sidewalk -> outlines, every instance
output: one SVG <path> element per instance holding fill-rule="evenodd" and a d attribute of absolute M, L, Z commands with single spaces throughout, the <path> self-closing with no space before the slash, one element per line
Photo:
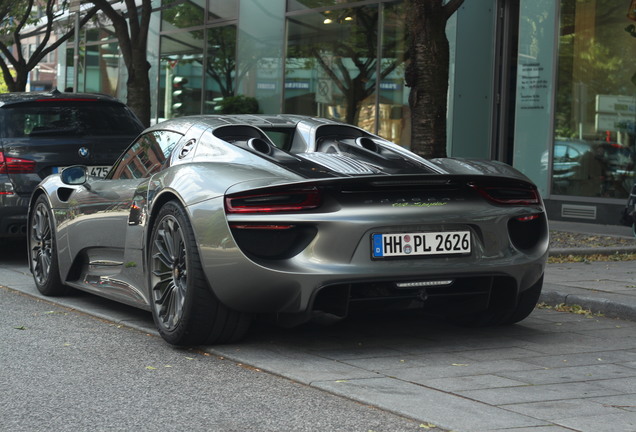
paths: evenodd
<path fill-rule="evenodd" d="M 547 264 L 544 286 L 540 301 L 552 306 L 563 304 L 570 306 L 577 305 L 596 313 L 600 313 L 606 316 L 636 321 L 636 261 L 611 261 L 607 262 L 592 261 L 581 263 Z M 634 238 L 630 227 L 597 225 L 597 224 L 550 221 L 551 230 L 621 237 Z M 632 247 L 614 247 L 552 249 L 550 255 L 573 254 L 610 254 L 628 252 L 636 252 L 636 246 Z"/>

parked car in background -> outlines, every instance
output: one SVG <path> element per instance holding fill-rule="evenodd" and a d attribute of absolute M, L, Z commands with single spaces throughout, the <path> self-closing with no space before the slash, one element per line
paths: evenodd
<path fill-rule="evenodd" d="M 580 166 L 580 160 L 583 154 L 590 151 L 591 147 L 589 143 L 585 141 L 572 139 L 572 140 L 561 139 L 557 138 L 554 143 L 553 153 L 552 177 L 554 182 L 567 182 L 578 170 Z M 549 151 L 542 152 L 541 161 L 542 169 L 547 172 L 549 159 Z"/>
<path fill-rule="evenodd" d="M 55 90 L 51 92 L 13 93 L 0 94 L 0 237 L 24 236 L 26 231 L 26 221 L 29 197 L 39 182 L 50 174 L 59 172 L 65 167 L 78 164 L 86 165 L 90 175 L 105 176 L 118 156 L 143 129 L 142 124 L 125 104 L 109 96 L 93 94 L 63 93 Z"/>
<path fill-rule="evenodd" d="M 554 142 L 552 169 L 552 194 L 571 194 L 585 196 L 599 196 L 623 198 L 627 196 L 633 183 L 634 152 L 628 147 L 615 142 L 599 141 L 590 141 L 562 138 L 556 138 Z M 547 173 L 549 160 L 549 151 L 545 150 L 541 156 L 541 169 Z M 597 164 L 597 169 L 591 169 L 591 163 Z M 590 187 L 593 182 L 594 186 Z"/>
<path fill-rule="evenodd" d="M 157 124 L 148 129 L 123 153 L 104 180 L 90 175 L 88 168 L 78 165 L 44 179 L 31 198 L 29 217 L 30 266 L 37 288 L 45 295 L 63 295 L 70 286 L 150 311 L 164 340 L 176 345 L 212 344 L 237 341 L 246 333 L 252 315 L 271 315 L 285 325 L 300 324 L 319 314 L 343 318 L 355 311 L 423 309 L 467 326 L 512 324 L 530 315 L 540 296 L 548 250 L 548 229 L 544 206 L 535 185 L 520 172 L 501 162 L 445 158 L 426 160 L 393 143 L 351 125 L 311 117 L 288 115 L 230 115 L 182 117 Z"/>

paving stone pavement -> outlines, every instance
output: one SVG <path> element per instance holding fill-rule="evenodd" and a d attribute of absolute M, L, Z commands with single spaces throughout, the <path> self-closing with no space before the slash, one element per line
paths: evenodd
<path fill-rule="evenodd" d="M 603 314 L 574 314 L 541 307 L 520 324 L 504 328 L 470 329 L 455 327 L 435 320 L 404 314 L 351 319 L 329 327 L 316 326 L 282 329 L 266 323 L 258 323 L 245 341 L 239 344 L 201 348 L 211 354 L 418 420 L 425 426 L 433 424 L 442 429 L 460 432 L 636 432 L 636 298 L 635 261 L 548 264 L 542 301 L 551 304 L 579 305 Z M 67 297 L 47 300 L 156 335 L 150 314 L 84 294 L 76 293 Z M 39 298 L 26 266 L 0 265 L 0 284 Z"/>

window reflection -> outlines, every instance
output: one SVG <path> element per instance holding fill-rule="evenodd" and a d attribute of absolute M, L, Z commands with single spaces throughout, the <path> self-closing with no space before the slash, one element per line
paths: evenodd
<path fill-rule="evenodd" d="M 404 32 L 399 13 L 401 6 L 385 6 L 383 45 L 378 48 L 379 6 L 373 5 L 355 8 L 344 8 L 321 12 L 311 12 L 289 18 L 289 29 L 285 84 L 285 112 L 320 116 L 358 125 L 372 132 L 380 132 L 386 137 L 397 142 L 401 141 L 404 98 L 402 65 L 404 60 Z M 379 51 L 383 57 L 378 61 Z M 376 117 L 381 118 L 376 125 Z M 378 96 L 378 80 L 380 89 Z"/>
<path fill-rule="evenodd" d="M 157 172 L 168 162 L 168 157 L 174 147 L 181 139 L 182 135 L 172 132 L 166 131 L 153 131 L 142 136 L 131 146 L 118 163 L 113 172 L 112 179 L 132 179 L 148 177 Z"/>
<path fill-rule="evenodd" d="M 208 21 L 224 20 L 236 18 L 238 14 L 238 7 L 237 0 L 208 0 Z"/>
<path fill-rule="evenodd" d="M 216 102 L 220 99 L 235 95 L 236 75 L 236 27 L 232 25 L 207 29 L 208 49 L 205 71 L 206 77 L 206 83 L 204 113 L 215 113 Z"/>
<path fill-rule="evenodd" d="M 636 58 L 631 54 L 636 46 L 636 40 L 630 32 L 630 28 L 636 28 L 625 16 L 628 6 L 617 8 L 608 6 L 606 1 L 583 2 L 574 0 L 562 0 L 558 79 L 552 169 L 552 193 L 572 196 L 626 198 L 629 194 L 634 178 L 634 151 L 636 127 L 636 78 Z M 547 170 L 548 153 L 542 155 L 542 163 Z"/>
<path fill-rule="evenodd" d="M 306 9 L 313 8 L 333 6 L 339 5 L 345 3 L 350 3 L 359 0 L 287 0 L 287 11 L 293 11 Z"/>
<path fill-rule="evenodd" d="M 162 36 L 161 43 L 160 96 L 158 106 L 159 118 L 170 118 L 193 114 L 199 114 L 201 110 L 201 94 L 203 75 L 203 30 L 198 31 L 183 32 Z"/>
<path fill-rule="evenodd" d="M 204 0 L 162 0 L 162 23 L 161 27 L 162 31 L 168 31 L 180 28 L 188 28 L 202 25 L 204 16 L 205 6 Z"/>

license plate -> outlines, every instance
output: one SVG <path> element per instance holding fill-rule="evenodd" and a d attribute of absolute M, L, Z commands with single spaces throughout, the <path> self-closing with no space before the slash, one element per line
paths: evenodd
<path fill-rule="evenodd" d="M 87 173 L 89 176 L 104 177 L 107 175 L 111 168 L 111 166 L 88 166 L 87 169 Z M 54 168 L 53 169 L 53 173 L 60 173 L 67 167 L 56 167 Z"/>
<path fill-rule="evenodd" d="M 375 234 L 372 235 L 372 257 L 375 258 L 438 255 L 461 254 L 471 254 L 471 237 L 469 231 L 445 231 L 439 232 Z"/>

